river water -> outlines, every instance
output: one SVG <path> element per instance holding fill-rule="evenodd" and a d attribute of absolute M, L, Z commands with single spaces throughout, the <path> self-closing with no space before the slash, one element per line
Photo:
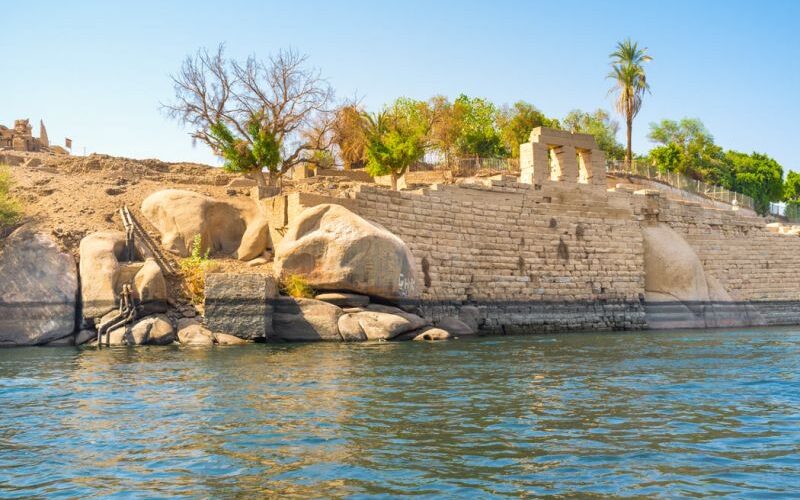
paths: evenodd
<path fill-rule="evenodd" d="M 436 343 L 294 344 L 198 349 L 171 347 L 109 348 L 32 348 L 0 350 L 0 498 L 29 497 L 207 498 L 300 497 L 394 497 L 405 494 L 445 497 L 638 495 L 675 497 L 699 495 L 788 496 L 800 493 L 800 329 L 736 330 L 567 334 L 466 339 Z"/>

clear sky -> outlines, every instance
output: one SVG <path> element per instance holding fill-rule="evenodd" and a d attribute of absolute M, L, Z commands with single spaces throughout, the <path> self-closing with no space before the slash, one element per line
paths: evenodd
<path fill-rule="evenodd" d="M 607 93 L 608 56 L 617 41 L 629 36 L 648 48 L 654 59 L 647 68 L 652 89 L 634 126 L 634 151 L 645 152 L 652 146 L 646 139 L 648 124 L 664 118 L 700 117 L 722 147 L 771 154 L 787 169 L 800 170 L 795 145 L 800 108 L 799 1 L 555 1 L 299 1 L 91 1 L 73 2 L 40 0 L 1 2 L 2 36 L 0 55 L 0 122 L 10 126 L 15 118 L 44 119 L 52 142 L 63 143 L 64 136 L 73 138 L 75 153 L 96 152 L 140 158 L 217 163 L 210 151 L 201 145 L 193 146 L 186 131 L 163 115 L 158 105 L 173 98 L 170 76 L 188 53 L 225 42 L 230 56 L 266 55 L 280 48 L 293 48 L 308 55 L 342 97 L 358 96 L 372 110 L 400 95 L 426 99 L 434 94 L 483 96 L 499 104 L 526 100 L 559 119 L 572 109 L 613 108 Z"/>

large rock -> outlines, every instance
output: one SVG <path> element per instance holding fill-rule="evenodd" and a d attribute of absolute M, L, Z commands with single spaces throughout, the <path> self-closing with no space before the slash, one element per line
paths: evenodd
<path fill-rule="evenodd" d="M 108 344 L 111 345 L 167 345 L 173 343 L 175 339 L 175 332 L 169 319 L 163 315 L 145 317 L 131 324 L 120 326 L 108 332 Z M 105 335 L 102 342 L 106 343 Z"/>
<path fill-rule="evenodd" d="M 643 227 L 645 278 L 645 290 L 650 296 L 659 298 L 670 297 L 674 300 L 683 302 L 692 301 L 709 301 L 709 289 L 704 270 L 702 264 L 693 248 L 687 243 L 685 239 L 664 223 L 654 227 Z"/>
<path fill-rule="evenodd" d="M 338 320 L 343 313 L 340 308 L 328 303 L 312 299 L 281 297 L 275 301 L 273 320 L 273 326 L 274 338 L 291 341 L 343 341 L 338 329 Z"/>
<path fill-rule="evenodd" d="M 81 293 L 83 312 L 83 316 L 88 319 L 98 318 L 117 307 L 118 303 L 117 293 L 121 287 L 120 283 L 121 271 L 120 260 L 126 259 L 126 237 L 124 233 L 118 231 L 95 232 L 83 238 L 79 245 L 80 261 Z"/>
<path fill-rule="evenodd" d="M 366 220 L 339 205 L 323 204 L 305 210 L 292 221 L 286 234 L 276 250 L 275 269 L 281 275 L 301 275 L 315 288 L 325 290 L 344 290 L 367 295 L 389 298 L 415 297 L 418 293 L 413 256 L 402 240 L 381 226 Z"/>
<path fill-rule="evenodd" d="M 198 322 L 192 319 L 183 319 L 178 322 L 178 339 L 181 344 L 191 346 L 203 346 L 208 347 L 213 345 L 213 333 L 204 327 Z"/>
<path fill-rule="evenodd" d="M 60 251 L 55 242 L 47 235 L 23 226 L 6 238 L 0 251 L 0 346 L 43 344 L 73 334 L 76 324 L 76 307 L 78 288 L 78 280 L 75 262 L 71 256 Z"/>
<path fill-rule="evenodd" d="M 408 313 L 396 308 L 385 306 L 370 305 L 366 311 L 346 313 L 340 317 L 338 324 L 340 333 L 343 339 L 348 341 L 367 340 L 388 340 L 409 332 L 414 331 L 429 325 L 426 320 L 416 315 Z"/>
<path fill-rule="evenodd" d="M 474 335 L 478 333 L 477 327 L 471 326 L 458 318 L 452 317 L 445 317 L 436 323 L 437 328 L 444 330 L 455 336 L 463 336 Z"/>
<path fill-rule="evenodd" d="M 187 190 L 168 189 L 151 194 L 142 202 L 141 209 L 143 214 L 160 233 L 162 237 L 162 245 L 171 252 L 184 257 L 189 255 L 196 235 L 200 235 L 204 251 L 209 248 L 214 252 L 230 255 L 243 260 L 248 260 L 258 257 L 269 246 L 269 236 L 266 219 L 261 213 L 258 206 L 251 199 L 233 199 L 229 201 L 221 201 Z"/>
<path fill-rule="evenodd" d="M 154 259 L 150 258 L 145 261 L 140 270 L 134 276 L 133 282 L 136 293 L 142 303 L 165 303 L 167 299 L 167 286 L 161 268 Z"/>

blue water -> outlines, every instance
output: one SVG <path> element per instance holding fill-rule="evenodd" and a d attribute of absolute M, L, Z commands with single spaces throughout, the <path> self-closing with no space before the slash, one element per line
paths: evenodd
<path fill-rule="evenodd" d="M 755 329 L 751 330 L 572 334 L 484 338 L 436 343 L 407 343 L 258 345 L 207 349 L 152 347 L 108 349 L 34 348 L 0 350 L 0 497 L 124 498 L 372 497 L 423 495 L 431 497 L 620 496 L 791 496 L 800 493 L 800 329 Z"/>

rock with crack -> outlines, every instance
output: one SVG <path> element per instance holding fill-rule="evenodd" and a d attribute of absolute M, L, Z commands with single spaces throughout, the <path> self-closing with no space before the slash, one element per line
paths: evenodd
<path fill-rule="evenodd" d="M 292 221 L 285 236 L 276 249 L 275 260 L 275 270 L 281 276 L 302 275 L 312 287 L 321 290 L 350 291 L 359 294 L 388 298 L 401 298 L 416 297 L 418 293 L 414 259 L 408 248 L 402 240 L 378 224 L 368 221 L 339 205 L 323 204 L 306 209 Z"/>
<path fill-rule="evenodd" d="M 68 336 L 74 332 L 78 289 L 78 276 L 74 259 L 60 250 L 51 237 L 30 227 L 23 226 L 7 237 L 0 251 L 0 346 L 29 345 L 42 344 Z"/>
<path fill-rule="evenodd" d="M 146 218 L 160 232 L 162 245 L 169 251 L 183 257 L 187 256 L 191 253 L 194 240 L 198 234 L 201 238 L 203 252 L 209 249 L 213 252 L 232 256 L 240 260 L 247 261 L 260 257 L 269 245 L 269 234 L 267 220 L 256 203 L 249 198 L 222 201 L 187 190 L 168 189 L 151 194 L 142 202 L 141 209 Z"/>

